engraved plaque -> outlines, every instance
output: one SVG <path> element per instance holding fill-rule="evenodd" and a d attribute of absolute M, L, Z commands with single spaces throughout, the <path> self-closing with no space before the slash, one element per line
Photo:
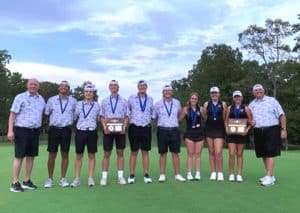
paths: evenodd
<path fill-rule="evenodd" d="M 108 118 L 107 120 L 106 118 L 106 123 L 108 130 L 111 134 L 117 133 L 121 133 L 123 128 L 124 123 L 124 119 L 122 118 Z"/>
<path fill-rule="evenodd" d="M 229 119 L 228 125 L 229 133 L 232 134 L 241 134 L 246 133 L 247 125 L 247 119 Z"/>

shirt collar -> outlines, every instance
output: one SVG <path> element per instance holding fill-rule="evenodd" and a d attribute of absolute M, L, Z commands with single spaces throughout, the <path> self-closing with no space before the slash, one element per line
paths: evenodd
<path fill-rule="evenodd" d="M 88 102 L 85 100 L 83 100 L 83 104 L 88 105 L 92 105 L 94 101 Z"/>
<path fill-rule="evenodd" d="M 60 98 L 59 94 L 55 96 L 57 97 L 58 101 Z M 68 99 L 70 97 L 68 96 L 67 96 L 63 99 Z"/>
<path fill-rule="evenodd" d="M 256 97 L 255 102 L 264 101 L 266 100 L 266 95 L 264 95 L 263 98 L 259 99 L 258 100 Z"/>
<path fill-rule="evenodd" d="M 37 97 L 38 98 L 40 96 L 39 93 L 36 93 L 36 95 L 29 94 L 31 93 L 28 91 L 26 91 L 26 95 L 29 97 Z"/>

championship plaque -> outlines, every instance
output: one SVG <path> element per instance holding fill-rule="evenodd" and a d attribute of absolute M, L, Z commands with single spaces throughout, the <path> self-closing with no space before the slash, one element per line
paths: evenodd
<path fill-rule="evenodd" d="M 247 119 L 229 119 L 228 125 L 228 129 L 230 134 L 241 134 L 246 133 L 247 125 Z"/>
<path fill-rule="evenodd" d="M 106 123 L 108 130 L 110 133 L 111 134 L 117 133 L 121 133 L 123 128 L 124 123 L 124 119 L 122 118 L 108 118 L 107 120 L 106 118 Z"/>

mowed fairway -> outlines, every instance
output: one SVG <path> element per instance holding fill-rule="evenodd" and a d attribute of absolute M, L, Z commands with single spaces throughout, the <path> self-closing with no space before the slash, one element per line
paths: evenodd
<path fill-rule="evenodd" d="M 228 212 L 232 213 L 237 212 L 299 212 L 300 205 L 299 201 L 300 185 L 300 151 L 283 152 L 276 164 L 276 174 L 277 181 L 275 186 L 267 188 L 259 186 L 257 179 L 263 175 L 263 166 L 260 160 L 256 159 L 254 152 L 250 150 L 245 152 L 244 175 L 245 182 L 241 183 L 232 183 L 227 181 L 228 174 L 227 163 L 227 149 L 224 149 L 224 166 L 225 182 L 210 181 L 207 149 L 203 149 L 202 162 L 202 180 L 183 183 L 175 182 L 170 155 L 168 159 L 166 183 L 158 183 L 158 156 L 156 146 L 151 151 L 151 175 L 154 181 L 152 184 L 143 184 L 141 162 L 139 157 L 136 175 L 136 184 L 121 186 L 116 183 L 116 167 L 115 152 L 112 156 L 109 174 L 109 185 L 105 187 L 99 187 L 99 177 L 103 152 L 100 146 L 97 156 L 97 166 L 95 176 L 96 186 L 91 188 L 87 186 L 87 160 L 85 155 L 81 178 L 81 185 L 77 188 L 62 188 L 57 185 L 49 190 L 42 187 L 47 177 L 47 158 L 46 145 L 40 145 L 40 155 L 35 162 L 32 179 L 39 187 L 36 191 L 26 191 L 22 193 L 13 193 L 9 191 L 11 180 L 11 169 L 13 157 L 13 145 L 0 145 L 0 213 L 21 212 L 39 213 L 80 212 L 116 212 L 129 213 L 140 212 L 146 213 L 163 212 Z M 74 146 L 72 146 L 70 154 L 70 164 L 67 177 L 70 182 L 73 178 L 74 162 Z M 181 151 L 181 171 L 185 176 L 185 147 Z M 125 157 L 126 163 L 125 168 L 126 179 L 128 174 L 129 147 L 127 147 Z M 56 184 L 59 178 L 59 170 L 60 156 L 56 165 L 55 178 Z M 22 172 L 21 181 L 23 176 Z"/>

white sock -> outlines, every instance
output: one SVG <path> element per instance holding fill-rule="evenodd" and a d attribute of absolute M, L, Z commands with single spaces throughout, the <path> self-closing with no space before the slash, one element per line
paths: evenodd
<path fill-rule="evenodd" d="M 102 171 L 102 178 L 105 178 L 106 179 L 108 175 L 108 172 L 106 171 Z"/>
<path fill-rule="evenodd" d="M 191 172 L 187 172 L 187 175 L 192 175 L 192 173 Z"/>
<path fill-rule="evenodd" d="M 123 176 L 123 172 L 124 174 L 123 170 L 118 170 L 118 178 L 124 177 Z"/>

